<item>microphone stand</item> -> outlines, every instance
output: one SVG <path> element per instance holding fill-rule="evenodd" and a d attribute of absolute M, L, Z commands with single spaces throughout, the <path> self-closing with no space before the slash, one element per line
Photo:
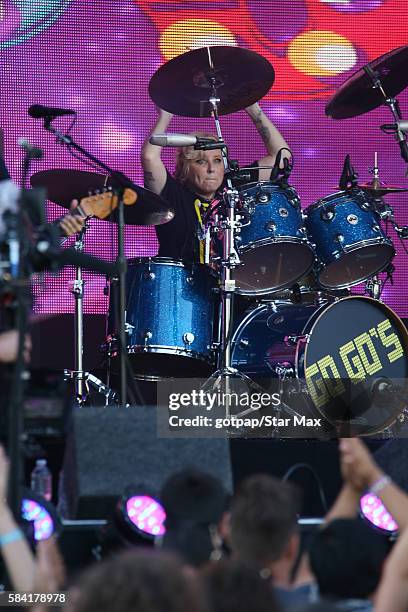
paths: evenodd
<path fill-rule="evenodd" d="M 28 238 L 25 230 L 26 226 L 24 218 L 24 199 L 31 159 L 36 157 L 31 151 L 26 150 L 23 162 L 21 197 L 19 203 L 18 210 L 12 217 L 8 231 L 12 232 L 13 238 L 18 242 L 13 251 L 14 264 L 9 266 L 12 278 L 10 285 L 15 297 L 15 324 L 18 334 L 18 347 L 16 360 L 14 364 L 8 410 L 8 453 L 10 464 L 8 487 L 8 503 L 17 523 L 21 523 L 22 519 L 21 511 L 22 499 L 22 492 L 24 485 L 23 454 L 22 448 L 24 424 L 24 383 L 28 376 L 25 367 L 24 354 L 25 338 L 28 327 L 29 287 L 28 281 L 29 277 L 25 259 L 22 255 L 24 249 L 23 245 L 27 243 Z"/>
<path fill-rule="evenodd" d="M 380 79 L 380 74 L 371 67 L 369 63 L 363 67 L 363 69 L 371 80 L 373 84 L 373 88 L 378 90 L 384 98 L 384 104 L 388 107 L 392 114 L 396 123 L 395 134 L 396 139 L 399 144 L 402 159 L 408 164 L 408 146 L 405 135 L 398 127 L 398 123 L 402 118 L 398 100 L 394 98 L 387 96 Z"/>
<path fill-rule="evenodd" d="M 93 155 L 74 141 L 72 137 L 59 131 L 52 126 L 52 122 L 55 118 L 55 116 L 44 117 L 44 128 L 56 136 L 58 142 L 77 151 L 107 173 L 111 177 L 113 184 L 113 189 L 118 196 L 118 221 L 117 225 L 118 245 L 117 263 L 119 283 L 119 340 L 120 354 L 119 358 L 120 366 L 120 377 L 119 392 L 120 402 L 122 406 L 126 406 L 127 400 L 126 367 L 127 360 L 126 347 L 126 323 L 125 319 L 126 297 L 125 288 L 127 265 L 126 259 L 124 253 L 124 211 L 123 192 L 126 187 L 133 189 L 137 194 L 137 188 L 130 179 L 122 173 L 115 170 Z"/>

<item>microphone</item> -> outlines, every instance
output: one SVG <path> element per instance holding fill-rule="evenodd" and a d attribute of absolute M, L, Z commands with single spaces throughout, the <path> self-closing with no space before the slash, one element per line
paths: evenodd
<path fill-rule="evenodd" d="M 153 134 L 149 139 L 150 144 L 158 146 L 167 147 L 179 147 L 199 145 L 214 144 L 218 143 L 212 138 L 204 138 L 186 134 L 173 134 L 159 133 L 157 134 Z M 223 144 L 225 143 L 220 143 L 220 148 Z"/>
<path fill-rule="evenodd" d="M 76 115 L 76 111 L 72 110 L 45 106 L 37 104 L 30 106 L 28 110 L 28 115 L 33 118 L 53 118 L 61 116 L 70 115 Z"/>
<path fill-rule="evenodd" d="M 395 138 L 398 143 L 400 148 L 401 156 L 404 161 L 408 163 L 408 145 L 406 139 L 405 133 L 408 132 L 408 122 L 406 119 L 405 121 L 401 120 L 393 124 L 383 124 L 380 129 L 385 132 L 395 132 Z"/>
<path fill-rule="evenodd" d="M 386 131 L 399 130 L 402 132 L 408 132 L 408 120 L 402 120 L 392 124 L 385 124 L 381 125 L 381 130 Z"/>

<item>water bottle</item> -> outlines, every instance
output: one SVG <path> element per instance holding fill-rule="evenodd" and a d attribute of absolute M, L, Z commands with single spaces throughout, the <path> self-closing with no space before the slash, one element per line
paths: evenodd
<path fill-rule="evenodd" d="M 36 464 L 31 474 L 31 490 L 37 494 L 43 496 L 47 501 L 51 501 L 52 495 L 52 475 L 47 465 L 47 461 L 44 459 L 37 459 Z"/>

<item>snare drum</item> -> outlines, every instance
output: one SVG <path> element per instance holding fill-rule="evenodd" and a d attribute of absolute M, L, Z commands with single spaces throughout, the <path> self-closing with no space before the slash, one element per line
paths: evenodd
<path fill-rule="evenodd" d="M 244 295 L 267 295 L 271 290 L 290 286 L 310 270 L 314 260 L 314 252 L 306 234 L 298 195 L 292 187 L 285 187 L 269 182 L 259 182 L 242 186 L 239 191 L 241 201 L 243 205 L 244 225 L 235 239 L 241 263 L 232 273 L 237 285 L 237 293 Z"/>
<path fill-rule="evenodd" d="M 309 236 L 316 246 L 316 253 L 320 266 L 318 274 L 318 279 L 321 285 L 327 288 L 343 288 L 352 286 L 361 282 L 384 269 L 394 256 L 395 252 L 392 241 L 386 236 L 381 227 L 379 217 L 372 209 L 372 205 L 362 190 L 348 192 L 338 192 L 318 201 L 306 209 L 307 218 L 305 223 Z"/>
<path fill-rule="evenodd" d="M 295 392 L 282 398 L 293 410 L 321 416 L 333 426 L 334 435 L 340 426 L 346 424 L 351 435 L 368 435 L 382 431 L 394 423 L 407 406 L 408 346 L 408 334 L 406 328 L 394 312 L 382 303 L 367 297 L 351 296 L 338 300 L 334 299 L 323 304 L 294 304 L 282 301 L 263 304 L 247 312 L 236 329 L 233 337 L 232 362 L 235 367 L 265 387 L 271 380 L 279 378 L 293 379 Z M 393 387 L 394 391 L 383 394 L 384 389 Z M 304 394 L 297 393 L 303 388 Z"/>
<path fill-rule="evenodd" d="M 214 290 L 217 280 L 214 273 L 203 265 L 187 264 L 167 258 L 156 257 L 135 259 L 129 262 L 126 284 L 127 301 L 126 306 L 127 350 L 135 379 L 156 381 L 172 377 L 194 377 L 206 376 L 212 371 L 214 360 L 212 349 L 214 314 L 215 305 Z M 110 301 L 108 332 L 108 343 L 111 359 L 118 356 L 115 309 L 116 300 L 112 294 Z"/>

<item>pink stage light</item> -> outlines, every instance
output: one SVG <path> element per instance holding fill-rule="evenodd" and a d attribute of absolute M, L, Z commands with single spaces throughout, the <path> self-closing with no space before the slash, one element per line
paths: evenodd
<path fill-rule="evenodd" d="M 396 533 L 399 529 L 398 525 L 392 515 L 388 511 L 379 497 L 371 493 L 368 493 L 360 498 L 360 506 L 361 512 L 365 519 L 369 521 L 374 527 L 386 533 L 391 534 Z"/>

